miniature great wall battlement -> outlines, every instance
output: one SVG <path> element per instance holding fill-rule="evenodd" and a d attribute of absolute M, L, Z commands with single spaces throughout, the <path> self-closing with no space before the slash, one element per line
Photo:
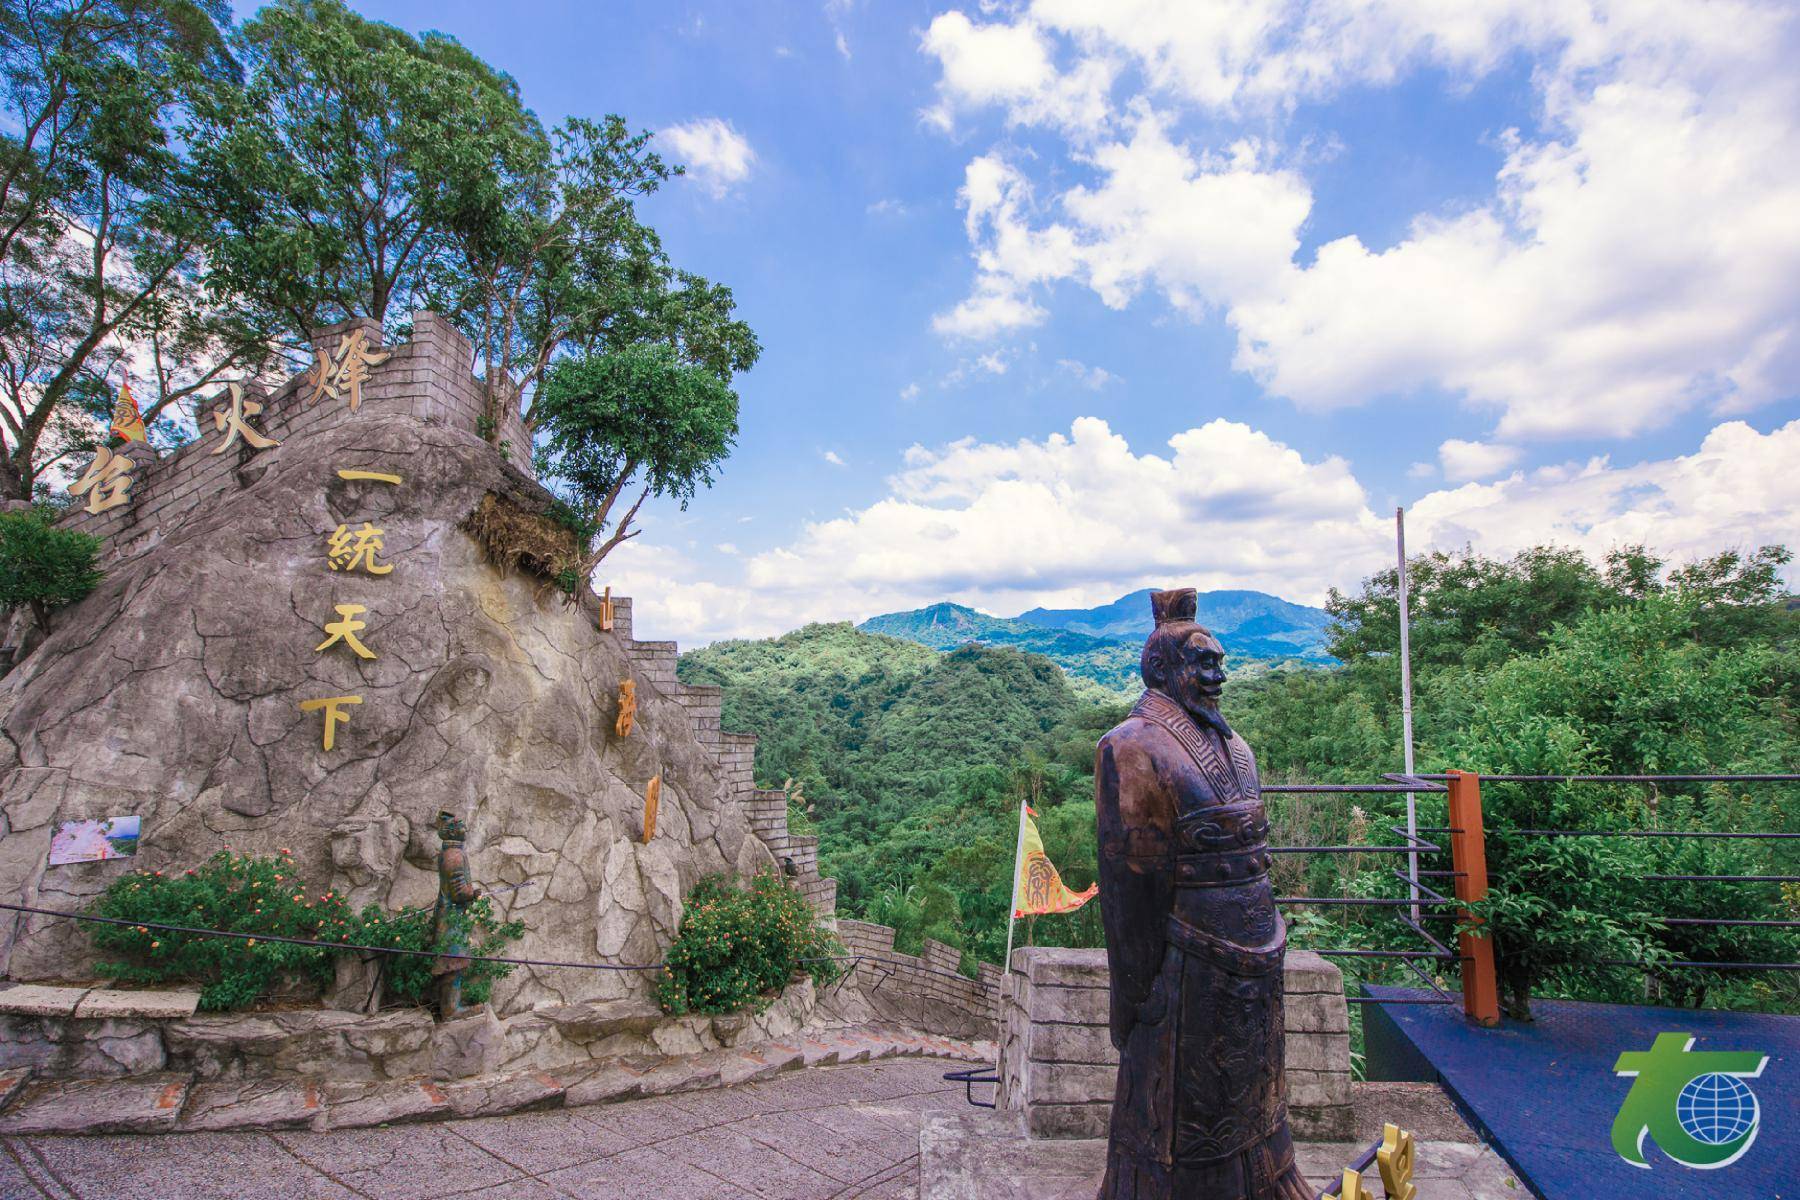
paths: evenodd
<path fill-rule="evenodd" d="M 164 456 L 140 442 L 118 451 L 134 463 L 126 502 L 98 513 L 78 506 L 63 517 L 63 524 L 104 537 L 103 564 L 114 572 L 152 551 L 191 523 L 212 524 L 224 513 L 257 502 L 256 482 L 306 460 L 321 436 L 347 446 L 345 457 L 363 454 L 353 437 L 357 421 L 391 429 L 384 449 L 393 456 L 395 416 L 424 423 L 418 441 L 430 444 L 434 427 L 480 438 L 486 410 L 482 382 L 471 374 L 472 346 L 449 322 L 432 312 L 414 314 L 410 340 L 385 346 L 375 321 L 350 321 L 321 332 L 315 350 L 325 362 L 356 338 L 376 362 L 359 382 L 359 406 L 353 411 L 343 395 L 316 396 L 315 372 L 296 375 L 270 394 L 245 391 L 263 410 L 247 414 L 248 426 L 277 443 L 259 451 L 240 438 L 226 453 L 213 453 L 226 440 L 213 415 L 228 410 L 223 391 L 201 405 L 198 440 Z M 755 736 L 722 730 L 720 689 L 685 685 L 676 676 L 678 648 L 674 642 L 635 639 L 631 598 L 611 598 L 608 622 L 602 622 L 600 600 L 584 594 L 580 608 L 593 626 L 608 628 L 649 705 L 651 694 L 669 703 L 658 710 L 680 715 L 703 756 L 709 759 L 728 798 L 793 886 L 828 920 L 835 914 L 835 882 L 818 875 L 816 838 L 788 831 L 786 793 L 756 787 L 754 775 Z M 503 405 L 496 440 L 507 467 L 506 489 L 517 499 L 551 498 L 532 478 L 530 443 L 515 405 Z M 700 782 L 690 771 L 669 780 L 689 789 Z M 434 519 L 454 526 L 464 514 L 433 511 Z M 426 470 L 423 459 L 412 468 L 390 461 L 396 471 Z M 606 868 L 609 888 L 614 866 L 609 856 Z M 131 620 L 154 619 L 134 609 Z"/>

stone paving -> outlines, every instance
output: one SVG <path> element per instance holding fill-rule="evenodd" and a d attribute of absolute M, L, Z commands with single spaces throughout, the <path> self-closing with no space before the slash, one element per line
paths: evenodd
<path fill-rule="evenodd" d="M 635 1200 L 821 1200 L 856 1197 L 887 1200 L 917 1196 L 918 1138 L 922 1113 L 965 1110 L 964 1088 L 941 1078 L 956 1063 L 933 1059 L 890 1059 L 848 1066 L 818 1067 L 736 1087 L 581 1108 L 455 1121 L 350 1130 L 86 1136 L 13 1135 L 0 1137 L 0 1199 L 13 1200 L 337 1200 L 354 1196 L 373 1200 L 558 1200 L 572 1197 Z"/>

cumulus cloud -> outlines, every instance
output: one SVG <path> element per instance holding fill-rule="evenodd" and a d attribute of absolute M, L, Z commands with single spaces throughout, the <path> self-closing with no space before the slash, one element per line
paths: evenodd
<path fill-rule="evenodd" d="M 747 140 L 727 122 L 717 117 L 697 119 L 661 130 L 660 136 L 669 146 L 673 158 L 688 167 L 688 176 L 706 188 L 715 198 L 722 197 L 749 177 L 757 160 L 755 152 Z"/>
<path fill-rule="evenodd" d="M 1090 390 L 1098 391 L 1117 381 L 1118 377 L 1102 367 L 1086 365 L 1078 360 L 1070 359 L 1058 359 L 1058 366 L 1065 372 L 1071 375 L 1082 386 Z"/>
<path fill-rule="evenodd" d="M 1323 410 L 1426 389 L 1445 389 L 1494 414 L 1501 439 L 1644 432 L 1685 411 L 1746 412 L 1795 394 L 1800 365 L 1800 229 L 1800 72 L 1800 9 L 1766 0 L 1664 6 L 1627 0 L 1502 0 L 1480 5 L 1417 4 L 1414 0 L 1246 0 L 1210 7 L 1165 0 L 1038 0 L 988 21 L 949 11 L 931 23 L 922 50 L 939 64 L 939 117 L 998 109 L 1006 121 L 1062 133 L 1064 152 L 1027 159 L 997 148 L 970 161 L 960 195 L 976 269 L 969 295 L 933 320 L 944 336 L 992 338 L 1044 321 L 1047 285 L 1071 279 L 1118 308 L 1151 291 L 1191 318 L 1220 312 L 1237 333 L 1237 366 L 1299 406 Z M 1502 162 L 1487 200 L 1452 212 L 1419 212 L 1393 246 L 1372 246 L 1347 235 L 1300 259 L 1300 233 L 1314 210 L 1306 147 L 1280 144 L 1285 108 L 1356 86 L 1384 86 L 1427 67 L 1467 83 L 1521 54 L 1532 58 L 1540 132 L 1502 131 Z M 1173 132 L 1190 115 L 1208 132 L 1198 140 Z"/>
<path fill-rule="evenodd" d="M 615 551 L 601 570 L 618 593 L 634 596 L 639 637 L 677 637 L 690 645 L 723 637 L 772 635 L 814 620 L 852 620 L 947 599 L 1006 615 L 1034 606 L 1091 605 L 1146 585 L 1253 588 L 1316 604 L 1331 586 L 1348 589 L 1392 559 L 1392 525 L 1342 458 L 1311 459 L 1248 425 L 1219 419 L 1174 435 L 1161 449 L 1138 451 L 1101 419 L 1085 416 L 1064 433 L 1006 443 L 967 439 L 936 447 L 913 446 L 878 501 L 833 519 L 805 524 L 787 544 L 747 555 L 739 578 L 712 580 L 676 550 L 640 538 Z M 1741 421 L 1719 423 L 1692 454 L 1622 466 L 1601 458 L 1429 491 L 1408 506 L 1408 548 L 1454 550 L 1465 545 L 1499 557 L 1545 541 L 1576 546 L 1597 557 L 1618 546 L 1644 543 L 1678 561 L 1730 548 L 1800 540 L 1800 419 L 1763 434 Z"/>
<path fill-rule="evenodd" d="M 1458 483 L 1486 478 L 1499 473 L 1516 463 L 1522 456 L 1522 451 L 1516 446 L 1448 438 L 1439 446 L 1439 457 L 1444 478 L 1449 482 Z"/>
<path fill-rule="evenodd" d="M 833 450 L 826 449 L 822 453 L 822 458 L 829 464 L 835 466 L 842 467 L 846 465 L 845 460 Z"/>

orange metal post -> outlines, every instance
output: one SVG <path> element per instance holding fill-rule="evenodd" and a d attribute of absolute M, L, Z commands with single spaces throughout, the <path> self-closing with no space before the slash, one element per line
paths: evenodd
<path fill-rule="evenodd" d="M 1456 899 L 1464 901 L 1480 901 L 1487 897 L 1488 884 L 1479 774 L 1451 770 L 1448 785 L 1449 826 L 1456 831 L 1450 835 Z M 1465 1015 L 1479 1024 L 1491 1026 L 1499 1023 L 1498 987 L 1491 939 L 1477 932 L 1460 933 L 1457 946 L 1464 959 L 1461 966 Z"/>

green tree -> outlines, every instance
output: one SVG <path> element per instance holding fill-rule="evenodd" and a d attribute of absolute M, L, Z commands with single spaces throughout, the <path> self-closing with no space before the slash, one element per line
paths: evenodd
<path fill-rule="evenodd" d="M 42 628 L 48 630 L 51 610 L 86 597 L 103 578 L 97 564 L 101 540 L 83 532 L 57 528 L 53 523 L 54 511 L 39 508 L 0 513 L 0 607 L 28 606 Z"/>
<path fill-rule="evenodd" d="M 278 311 L 290 346 L 302 350 L 320 327 L 363 315 L 399 330 L 418 307 L 442 311 L 473 340 L 488 405 L 488 437 L 498 440 L 503 404 L 520 405 L 528 433 L 537 427 L 536 386 L 558 354 L 598 354 L 648 342 L 664 343 L 724 381 L 754 363 L 760 349 L 747 325 L 736 319 L 730 290 L 671 266 L 654 231 L 637 219 L 634 204 L 676 173 L 622 117 L 572 118 L 549 131 L 525 105 L 516 82 L 443 33 L 412 34 L 359 16 L 337 0 L 278 0 L 245 25 L 235 44 L 250 73 L 246 89 L 210 110 L 205 166 L 225 236 L 215 249 L 212 282 L 223 292 Z"/>
<path fill-rule="evenodd" d="M 707 368 L 684 362 L 675 347 L 662 342 L 630 345 L 616 351 L 560 359 L 546 375 L 534 405 L 544 434 L 538 453 L 539 472 L 575 510 L 588 533 L 589 547 L 578 573 L 584 580 L 609 551 L 638 533 L 630 524 L 649 495 L 672 497 L 685 506 L 700 486 L 707 486 L 735 442 L 739 400 L 729 384 Z M 614 508 L 624 490 L 642 482 L 641 491 L 621 517 L 613 518 Z"/>
<path fill-rule="evenodd" d="M 1792 712 L 1769 690 L 1776 679 L 1776 651 L 1765 643 L 1720 648 L 1699 640 L 1696 603 L 1658 594 L 1628 606 L 1595 610 L 1552 634 L 1542 652 L 1513 659 L 1491 673 L 1465 727 L 1446 742 L 1443 758 L 1491 774 L 1697 773 L 1778 770 L 1793 764 L 1796 745 Z M 1710 901 L 1644 876 L 1681 872 L 1656 869 L 1685 861 L 1752 862 L 1754 850 L 1647 846 L 1638 838 L 1540 837 L 1520 830 L 1616 830 L 1647 827 L 1719 828 L 1719 816 L 1705 792 L 1678 789 L 1679 805 L 1653 790 L 1586 785 L 1489 783 L 1482 788 L 1493 890 L 1484 911 L 1492 933 L 1509 1013 L 1528 1016 L 1531 992 L 1547 983 L 1563 990 L 1617 987 L 1617 971 L 1597 964 L 1605 959 L 1661 960 L 1684 955 L 1698 944 L 1693 933 L 1660 934 L 1653 919 L 1675 907 L 1678 916 Z M 1767 887 L 1764 895 L 1736 892 L 1731 903 L 1774 916 L 1780 897 Z"/>
<path fill-rule="evenodd" d="M 153 378 L 137 392 L 148 423 L 231 369 L 257 370 L 269 355 L 256 306 L 212 304 L 203 278 L 214 232 L 205 185 L 189 153 L 198 113 L 227 102 L 237 86 L 223 31 L 229 8 L 218 0 L 5 0 L 0 10 L 0 217 L 0 495 L 28 500 L 46 468 L 98 444 L 123 365 Z"/>

